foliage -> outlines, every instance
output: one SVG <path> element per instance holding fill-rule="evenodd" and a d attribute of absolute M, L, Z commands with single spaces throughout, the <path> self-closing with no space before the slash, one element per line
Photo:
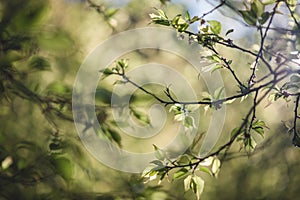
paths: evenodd
<path fill-rule="evenodd" d="M 198 101 L 180 101 L 176 99 L 168 86 L 162 91 L 153 87 L 145 87 L 138 84 L 127 75 L 134 60 L 121 59 L 116 61 L 115 65 L 100 72 L 110 85 L 117 84 L 133 85 L 140 93 L 134 94 L 131 99 L 130 114 L 141 125 L 151 125 L 150 117 L 137 104 L 152 101 L 159 102 L 168 109 L 175 123 L 181 123 L 186 133 L 197 129 L 193 113 L 198 109 L 204 109 L 204 114 L 222 109 L 226 105 L 237 109 L 242 108 L 236 119 L 232 120 L 225 131 L 229 138 L 223 139 L 212 152 L 204 156 L 199 156 L 199 145 L 204 133 L 198 133 L 193 143 L 182 156 L 173 157 L 158 145 L 153 145 L 156 157 L 149 165 L 141 176 L 123 174 L 97 166 L 94 160 L 90 158 L 80 143 L 73 125 L 71 91 L 70 82 L 76 70 L 74 66 L 80 63 L 80 43 L 72 31 L 67 29 L 60 20 L 48 16 L 52 14 L 51 6 L 55 7 L 54 1 L 12 0 L 0 2 L 1 13 L 0 30 L 0 104 L 1 108 L 0 145 L 0 198 L 7 199 L 140 199 L 177 199 L 185 195 L 190 199 L 189 192 L 197 199 L 210 195 L 218 198 L 213 191 L 222 191 L 225 197 L 233 198 L 223 190 L 227 183 L 221 181 L 229 179 L 237 184 L 246 180 L 254 182 L 248 186 L 253 190 L 260 184 L 271 190 L 270 182 L 265 178 L 263 183 L 252 181 L 248 171 L 260 180 L 263 173 L 270 174 L 264 166 L 267 162 L 271 170 L 277 174 L 284 174 L 297 185 L 299 178 L 297 174 L 298 160 L 290 150 L 291 143 L 300 148 L 299 118 L 300 82 L 299 54 L 300 42 L 299 2 L 292 0 L 260 0 L 246 1 L 241 5 L 235 1 L 226 0 L 214 1 L 213 8 L 204 12 L 201 16 L 192 16 L 188 10 L 171 18 L 167 9 L 173 5 L 170 0 L 160 0 L 152 13 L 143 15 L 152 24 L 168 27 L 176 31 L 181 39 L 186 38 L 191 45 L 199 45 L 210 54 L 201 57 L 210 65 L 202 69 L 211 73 L 222 72 L 229 83 L 211 93 L 207 91 L 200 93 Z M 95 108 L 98 122 L 102 124 L 104 135 L 98 134 L 122 148 L 125 139 L 117 127 L 117 122 L 113 120 L 109 107 L 113 92 L 110 86 L 97 88 L 95 99 L 97 104 Z M 101 25 L 108 35 L 119 31 L 115 21 L 127 15 L 131 26 L 138 26 L 139 20 L 146 26 L 147 22 L 137 18 L 138 11 L 131 12 L 101 4 L 88 0 L 84 3 L 78 4 L 80 8 L 89 8 L 88 13 L 98 13 L 96 19 L 103 20 Z M 230 38 L 230 34 L 241 31 L 234 27 L 225 30 L 225 21 L 209 17 L 218 11 L 222 13 L 231 13 L 233 18 L 257 33 L 259 42 L 254 42 L 258 48 L 254 49 Z M 263 115 L 261 105 L 272 106 L 284 102 L 291 108 L 288 119 L 275 125 L 268 122 L 272 114 Z M 270 143 L 279 143 L 277 148 L 272 147 L 265 159 L 254 159 L 255 155 Z M 289 21 L 289 27 L 278 27 L 275 22 L 278 17 Z M 287 45 L 281 48 L 274 44 L 277 38 L 284 41 Z M 225 173 L 231 173 L 238 178 L 233 180 L 221 174 L 224 167 Z M 210 177 L 218 177 L 219 186 L 212 190 L 210 186 L 216 184 Z M 166 181 L 172 182 L 176 189 L 166 189 Z M 244 164 L 243 156 L 248 156 L 252 164 Z M 245 195 L 245 199 L 252 199 L 253 191 L 247 190 L 249 197 Z M 227 55 L 226 50 L 235 51 L 237 56 Z M 287 187 L 277 178 L 276 186 Z M 279 136 L 275 132 L 286 132 L 290 135 Z M 240 58 L 247 58 L 247 64 L 240 62 Z M 87 124 L 85 129 L 94 128 L 93 124 Z M 183 189 L 182 193 L 175 195 L 179 188 Z M 288 136 L 292 136 L 292 142 L 287 142 Z M 264 145 L 260 145 L 260 140 L 266 140 Z M 291 194 L 299 194 L 296 190 L 292 190 Z M 284 159 L 292 165 L 287 167 Z M 273 137 L 265 133 L 275 133 Z M 152 183 L 158 179 L 158 185 Z M 278 159 L 281 166 L 276 166 Z M 269 197 L 262 192 L 262 197 Z M 271 194 L 269 199 L 276 199 Z M 83 43 L 88 43 L 84 37 Z M 194 29 L 195 24 L 199 29 Z M 111 185 L 108 190 L 106 185 Z"/>

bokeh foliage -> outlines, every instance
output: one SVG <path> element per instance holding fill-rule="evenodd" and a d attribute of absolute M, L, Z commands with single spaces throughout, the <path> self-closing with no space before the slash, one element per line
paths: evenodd
<path fill-rule="evenodd" d="M 86 54 L 99 42 L 116 33 L 133 28 L 147 26 L 150 20 L 149 14 L 153 12 L 153 7 L 162 8 L 169 14 L 173 16 L 185 10 L 184 6 L 166 1 L 132 1 L 123 7 L 118 8 L 95 1 L 80 2 L 74 1 L 1 0 L 0 5 L 1 14 L 0 19 L 0 134 L 0 199 L 192 199 L 196 197 L 190 191 L 185 194 L 181 178 L 170 183 L 166 179 L 159 185 L 150 182 L 146 184 L 140 176 L 123 173 L 107 168 L 91 157 L 81 144 L 72 121 L 71 104 L 72 83 L 79 67 Z M 259 113 L 267 118 L 272 112 L 279 113 L 266 122 L 270 128 L 263 141 L 251 155 L 244 152 L 229 154 L 222 165 L 222 169 L 216 179 L 204 174 L 206 185 L 202 199 L 296 199 L 300 194 L 297 186 L 300 180 L 298 174 L 300 166 L 299 151 L 291 143 L 292 136 L 288 135 L 286 127 L 293 116 L 288 113 L 293 109 L 288 107 L 285 101 L 280 101 L 278 106 L 272 105 L 267 108 L 261 107 Z M 117 143 L 131 145 L 136 142 L 124 139 L 117 133 L 108 108 L 112 86 L 108 84 L 97 89 L 96 99 L 98 103 L 96 109 L 99 122 L 107 126 L 107 137 Z M 235 109 L 229 111 L 220 144 L 228 138 L 233 125 L 246 111 L 247 99 L 244 105 L 235 104 Z M 123 56 L 131 57 L 130 62 L 146 62 L 150 60 L 148 56 L 154 56 L 159 61 L 164 60 L 161 53 L 146 51 Z M 133 98 L 133 106 L 152 100 L 138 92 Z M 140 123 L 148 123 L 140 109 L 133 109 L 132 113 Z M 217 35 L 220 31 L 217 21 L 211 21 L 212 32 Z M 246 12 L 241 14 L 249 26 L 255 22 Z M 187 29 L 175 19 L 173 24 L 181 32 Z M 234 58 L 240 55 L 233 51 L 226 54 Z M 241 77 L 248 68 L 237 72 Z M 238 90 L 234 85 L 228 92 Z M 224 74 L 225 80 L 231 80 L 229 76 Z M 238 42 L 247 45 L 247 41 L 242 40 Z M 245 35 L 247 39 L 253 35 Z M 230 81 L 226 82 L 230 87 Z M 134 101 L 134 97 L 140 101 Z M 238 64 L 234 63 L 237 69 Z"/>

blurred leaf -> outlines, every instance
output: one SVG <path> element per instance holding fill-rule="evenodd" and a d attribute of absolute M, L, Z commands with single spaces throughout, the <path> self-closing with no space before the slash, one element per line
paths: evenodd
<path fill-rule="evenodd" d="M 29 67 L 34 68 L 32 69 L 43 70 L 49 70 L 51 65 L 50 64 L 48 60 L 43 57 L 39 56 L 33 56 L 29 61 Z"/>
<path fill-rule="evenodd" d="M 239 10 L 239 11 L 241 14 L 244 20 L 248 25 L 255 26 L 256 24 L 256 18 L 255 14 L 254 16 L 252 12 L 248 11 Z"/>
<path fill-rule="evenodd" d="M 211 171 L 206 167 L 201 166 L 200 165 L 199 170 L 208 174 L 212 176 L 213 175 Z"/>
<path fill-rule="evenodd" d="M 212 172 L 216 177 L 217 175 L 218 171 L 219 172 L 221 164 L 220 160 L 216 157 L 215 157 L 212 164 Z"/>
<path fill-rule="evenodd" d="M 181 169 L 174 173 L 173 175 L 173 179 L 177 179 L 181 178 L 186 175 L 189 171 L 189 170 L 185 168 L 181 168 Z"/>
<path fill-rule="evenodd" d="M 190 21 L 191 17 L 190 19 L 190 15 L 188 11 L 186 11 L 185 15 L 185 19 L 188 21 Z"/>
<path fill-rule="evenodd" d="M 159 160 L 156 160 L 149 162 L 152 163 L 158 166 L 164 166 L 162 162 Z"/>
<path fill-rule="evenodd" d="M 227 36 L 229 34 L 235 31 L 233 30 L 235 29 L 229 29 L 226 33 L 225 35 Z"/>
<path fill-rule="evenodd" d="M 153 23 L 162 25 L 169 26 L 170 24 L 170 23 L 167 16 L 166 15 L 164 11 L 160 9 L 156 9 L 157 13 L 158 14 L 153 13 L 149 14 L 150 17 Z"/>
<path fill-rule="evenodd" d="M 150 124 L 150 120 L 148 116 L 141 112 L 136 110 L 136 109 L 131 108 L 130 110 L 132 114 L 133 114 L 136 119 L 138 119 L 138 120 L 142 125 L 146 125 Z"/>
<path fill-rule="evenodd" d="M 269 19 L 270 15 L 270 13 L 268 12 L 264 12 L 261 16 L 260 20 L 259 18 L 259 23 L 262 25 Z"/>
<path fill-rule="evenodd" d="M 38 40 L 40 47 L 47 51 L 49 51 L 53 53 L 57 53 L 57 54 L 69 52 L 73 49 L 74 43 L 74 42 L 71 38 L 66 32 L 61 31 L 58 30 L 58 31 L 49 32 L 51 31 L 46 32 L 43 32 L 43 33 L 39 35 Z"/>
<path fill-rule="evenodd" d="M 276 0 L 262 0 L 262 2 L 265 6 L 266 5 L 272 4 L 276 2 Z"/>
<path fill-rule="evenodd" d="M 187 176 L 184 180 L 184 190 L 187 191 L 191 189 L 191 187 L 192 175 Z"/>
<path fill-rule="evenodd" d="M 199 200 L 204 189 L 204 180 L 198 176 L 194 175 L 192 178 L 191 184 L 191 188 L 194 193 L 196 194 L 197 200 Z"/>
<path fill-rule="evenodd" d="M 298 134 L 295 134 L 293 138 L 293 143 L 295 146 L 300 148 L 300 136 L 299 138 Z"/>
<path fill-rule="evenodd" d="M 195 16 L 188 22 L 191 24 L 201 19 L 197 16 Z"/>
<path fill-rule="evenodd" d="M 211 31 L 215 34 L 217 35 L 221 33 L 221 23 L 219 21 L 213 20 L 209 20 L 208 22 L 211 26 Z"/>
<path fill-rule="evenodd" d="M 109 90 L 105 88 L 101 87 L 102 88 L 98 88 L 96 89 L 95 98 L 96 100 L 102 103 L 109 104 L 111 104 L 112 92 Z"/>
<path fill-rule="evenodd" d="M 63 95 L 69 94 L 71 93 L 71 89 L 64 83 L 60 82 L 54 82 L 50 84 L 49 84 L 45 90 L 48 94 L 52 94 Z"/>
<path fill-rule="evenodd" d="M 290 77 L 290 81 L 294 83 L 299 82 L 300 82 L 300 76 L 298 75 L 293 75 Z"/>
<path fill-rule="evenodd" d="M 264 4 L 261 4 L 263 3 L 259 0 L 253 0 L 253 3 L 251 5 L 251 12 L 255 14 L 256 16 L 256 18 L 261 17 L 261 16 L 264 12 Z"/>
<path fill-rule="evenodd" d="M 42 22 L 44 15 L 45 15 L 48 8 L 47 4 L 44 3 L 46 2 L 40 1 L 26 1 L 26 2 L 23 9 L 19 10 L 14 18 L 12 22 L 14 24 L 14 28 L 21 32 L 28 31 L 32 29 L 36 29 L 38 25 Z"/>
<path fill-rule="evenodd" d="M 190 128 L 194 128 L 195 126 L 194 122 L 194 118 L 190 116 L 185 116 L 184 121 L 184 123 L 183 123 L 185 127 Z"/>
<path fill-rule="evenodd" d="M 57 171 L 56 172 L 64 178 L 64 179 L 69 180 L 72 178 L 73 174 L 73 166 L 72 162 L 68 159 L 64 157 L 55 157 L 54 160 L 54 164 Z"/>
<path fill-rule="evenodd" d="M 155 145 L 153 143 L 154 150 L 155 150 L 154 154 L 157 159 L 159 160 L 163 160 L 167 158 L 167 155 L 165 151 L 159 148 Z"/>
<path fill-rule="evenodd" d="M 213 160 L 214 158 L 213 157 L 209 157 L 207 158 L 199 164 L 202 166 L 211 166 L 212 162 L 213 164 Z"/>
<path fill-rule="evenodd" d="M 217 100 L 224 98 L 225 93 L 224 95 L 225 92 L 224 89 L 226 89 L 222 86 L 223 87 L 219 87 L 219 88 L 215 90 L 214 95 L 214 99 Z"/>
<path fill-rule="evenodd" d="M 120 147 L 121 145 L 121 138 L 120 134 L 116 131 L 110 128 L 109 127 L 108 132 L 112 138 L 112 140 L 118 144 Z"/>
<path fill-rule="evenodd" d="M 105 10 L 105 16 L 106 18 L 110 18 L 114 16 L 119 10 L 119 9 L 110 8 L 110 9 Z"/>

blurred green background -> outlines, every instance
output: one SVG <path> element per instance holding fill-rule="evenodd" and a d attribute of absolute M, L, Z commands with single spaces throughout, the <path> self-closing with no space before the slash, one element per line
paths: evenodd
<path fill-rule="evenodd" d="M 95 5 L 86 2 L 66 0 L 0 0 L 0 7 L 0 173 L 0 199 L 101 199 L 105 200 L 116 199 L 160 200 L 167 199 L 196 199 L 191 192 L 184 193 L 182 180 L 177 180 L 171 183 L 164 181 L 159 186 L 156 181 L 144 184 L 139 174 L 129 174 L 110 169 L 96 160 L 86 151 L 78 137 L 72 118 L 71 107 L 72 86 L 76 73 L 84 59 L 98 44 L 116 33 L 135 28 L 149 26 L 149 13 L 153 13 L 153 7 L 163 8 L 171 17 L 188 9 L 181 3 L 162 5 L 160 1 L 133 0 L 120 6 L 110 2 L 94 1 Z M 265 108 L 268 102 L 261 103 L 258 115 L 263 117 L 269 127 L 264 140 L 258 146 L 254 153 L 248 155 L 242 152 L 230 154 L 223 164 L 218 179 L 203 175 L 206 183 L 202 199 L 298 199 L 300 195 L 300 174 L 299 149 L 293 146 L 291 142 L 292 136 L 287 134 L 286 127 L 292 117 L 292 108 L 282 101 Z M 197 76 L 188 70 L 182 70 L 188 64 L 162 52 L 140 51 L 123 56 L 130 59 L 132 66 L 154 61 L 177 67 L 180 61 L 182 73 L 195 81 L 195 87 L 201 92 L 206 88 L 201 88 L 197 82 Z M 226 122 L 219 144 L 229 139 L 230 131 L 241 123 L 241 119 L 247 110 L 247 99 L 244 103 L 235 102 L 232 107 L 228 106 Z M 108 105 L 112 87 L 109 78 L 99 89 L 100 93 L 97 100 L 98 121 L 106 125 L 112 117 Z M 124 136 L 121 141 L 124 148 L 142 150 L 145 146 L 139 145 L 139 140 L 133 140 Z M 255 41 L 256 35 L 251 32 L 237 39 L 238 43 L 250 47 L 249 41 Z M 224 50 L 224 54 L 233 60 L 238 57 L 246 64 L 248 60 L 235 51 Z M 231 77 L 223 73 L 227 92 L 235 92 L 237 88 L 231 85 Z M 241 63 L 234 63 L 240 77 L 246 79 L 245 71 L 250 69 L 240 67 Z M 136 101 L 136 107 L 150 100 L 137 91 L 140 101 Z M 200 122 L 201 132 L 207 128 L 208 119 L 204 117 Z M 165 138 L 157 138 L 158 143 L 169 139 L 171 132 Z M 146 148 L 151 151 L 153 140 Z"/>

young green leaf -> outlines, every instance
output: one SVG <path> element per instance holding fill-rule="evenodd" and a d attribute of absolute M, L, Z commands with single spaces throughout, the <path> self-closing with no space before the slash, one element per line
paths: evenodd
<path fill-rule="evenodd" d="M 259 0 L 254 0 L 252 4 L 251 5 L 251 12 L 255 14 L 256 16 L 256 18 L 261 17 L 261 16 L 264 12 L 264 4 Z"/>
<path fill-rule="evenodd" d="M 212 165 L 212 172 L 216 177 L 217 175 L 218 171 L 219 172 L 221 164 L 221 161 L 217 158 L 215 158 Z"/>
<path fill-rule="evenodd" d="M 211 31 L 215 34 L 217 35 L 221 33 L 221 23 L 219 21 L 213 20 L 209 20 L 208 22 L 210 25 Z"/>
<path fill-rule="evenodd" d="M 187 176 L 184 180 L 184 190 L 187 191 L 191 189 L 191 185 L 192 177 L 194 175 L 191 175 Z"/>
<path fill-rule="evenodd" d="M 195 174 L 192 178 L 192 182 L 191 187 L 195 194 L 196 194 L 197 200 L 199 200 L 204 189 L 204 180 L 198 176 L 195 176 Z"/>
<path fill-rule="evenodd" d="M 184 119 L 184 121 L 183 125 L 188 128 L 194 128 L 195 126 L 194 122 L 194 118 L 190 116 L 186 116 Z"/>
<path fill-rule="evenodd" d="M 155 145 L 153 143 L 154 150 L 155 150 L 154 154 L 157 159 L 159 160 L 163 160 L 167 158 L 167 155 L 165 151 L 159 148 Z"/>
<path fill-rule="evenodd" d="M 199 170 L 208 174 L 212 176 L 213 175 L 211 171 L 206 167 L 201 166 L 200 165 Z"/>
<path fill-rule="evenodd" d="M 173 179 L 177 179 L 181 178 L 186 175 L 189 171 L 189 170 L 185 168 L 181 168 L 181 169 L 174 173 L 173 175 Z"/>
<path fill-rule="evenodd" d="M 190 15 L 188 11 L 187 11 L 185 15 L 185 19 L 188 21 L 190 21 L 191 17 L 190 19 Z"/>
<path fill-rule="evenodd" d="M 268 12 L 264 12 L 261 16 L 261 18 L 259 18 L 259 22 L 262 26 L 269 18 L 270 16 L 270 13 Z"/>
<path fill-rule="evenodd" d="M 251 26 L 255 26 L 256 24 L 256 17 L 252 12 L 248 11 L 245 11 L 241 10 L 239 11 L 243 18 L 246 23 Z"/>
<path fill-rule="evenodd" d="M 235 29 L 229 29 L 226 33 L 225 35 L 227 36 L 229 34 L 235 31 L 233 30 Z"/>

